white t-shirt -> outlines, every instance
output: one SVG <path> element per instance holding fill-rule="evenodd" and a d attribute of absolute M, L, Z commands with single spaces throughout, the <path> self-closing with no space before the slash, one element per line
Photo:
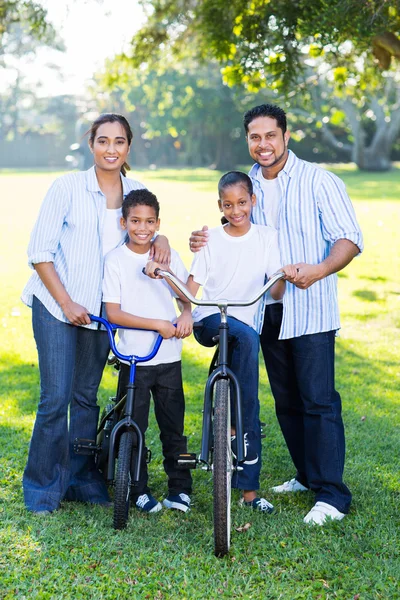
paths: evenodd
<path fill-rule="evenodd" d="M 122 310 L 140 317 L 161 319 L 174 322 L 176 318 L 176 312 L 173 298 L 175 294 L 165 280 L 154 280 L 143 274 L 142 270 L 149 258 L 149 253 L 143 254 L 138 254 L 132 251 L 124 245 L 108 253 L 105 259 L 105 267 L 103 285 L 103 302 L 120 304 Z M 121 329 L 118 332 L 119 341 L 117 347 L 121 353 L 127 355 L 146 356 L 151 352 L 158 334 L 150 331 Z M 137 366 L 147 366 L 175 362 L 181 359 L 182 340 L 175 338 L 164 339 L 158 352 L 152 360 L 144 363 L 137 363 Z M 171 269 L 179 279 L 186 281 L 188 274 L 186 269 L 178 254 L 171 249 Z"/>
<path fill-rule="evenodd" d="M 278 177 L 271 180 L 265 179 L 262 174 L 262 169 L 260 168 L 257 172 L 256 177 L 260 184 L 264 194 L 264 205 L 268 223 L 272 223 L 272 225 L 276 230 L 278 226 L 278 218 L 280 197 L 280 193 L 278 181 Z"/>
<path fill-rule="evenodd" d="M 271 227 L 252 224 L 250 229 L 245 235 L 238 237 L 230 236 L 222 226 L 209 230 L 209 239 L 207 245 L 200 250 L 195 256 L 190 270 L 195 282 L 203 286 L 202 300 L 222 299 L 235 300 L 250 300 L 263 287 L 265 280 L 265 276 L 269 277 L 279 270 L 280 266 L 277 232 Z M 248 307 L 228 307 L 228 315 L 233 316 L 256 329 L 255 319 L 260 301 Z M 196 322 L 209 315 L 219 313 L 218 307 L 196 307 L 193 313 L 193 317 Z"/>
<path fill-rule="evenodd" d="M 123 235 L 123 231 L 121 226 L 120 221 L 122 214 L 122 208 L 112 209 L 107 208 L 106 211 L 104 223 L 102 239 L 103 249 L 103 256 L 105 256 L 108 252 L 117 247 L 120 242 Z"/>
<path fill-rule="evenodd" d="M 277 229 L 278 223 L 279 206 L 280 198 L 280 193 L 278 181 L 278 177 L 271 180 L 265 179 L 262 174 L 262 170 L 261 168 L 257 170 L 256 178 L 260 183 L 264 196 L 264 204 L 267 221 L 272 224 L 275 229 Z M 265 304 L 282 303 L 282 300 L 274 300 L 271 296 L 269 291 L 265 297 Z"/>

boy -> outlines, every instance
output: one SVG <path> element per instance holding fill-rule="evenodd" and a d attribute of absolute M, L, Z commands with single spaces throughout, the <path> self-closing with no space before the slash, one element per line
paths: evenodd
<path fill-rule="evenodd" d="M 144 435 L 147 428 L 151 393 L 153 397 L 157 422 L 159 426 L 164 458 L 164 468 L 168 478 L 168 495 L 163 502 L 164 506 L 186 512 L 190 507 L 190 497 L 192 481 L 190 471 L 176 469 L 174 456 L 187 451 L 186 438 L 183 434 L 184 422 L 184 400 L 181 371 L 181 339 L 191 334 L 192 322 L 189 302 L 183 302 L 183 312 L 177 320 L 171 288 L 163 281 L 152 281 L 141 272 L 148 261 L 151 241 L 159 226 L 159 204 L 155 195 L 146 189 L 131 191 L 124 200 L 122 207 L 121 227 L 127 231 L 128 241 L 122 246 L 112 251 L 106 256 L 103 286 L 103 299 L 108 320 L 123 326 L 153 331 L 138 331 L 120 330 L 118 348 L 122 354 L 147 355 L 153 347 L 157 331 L 164 338 L 159 351 L 151 361 L 137 364 L 134 418 Z M 153 497 L 147 484 L 148 478 L 146 461 L 143 456 L 141 468 L 141 478 L 136 488 L 133 499 L 138 509 L 148 513 L 155 513 L 162 509 L 161 503 Z M 187 272 L 177 253 L 172 250 L 171 265 L 181 278 L 187 278 Z M 129 365 L 121 364 L 119 388 L 123 390 L 129 381 Z M 171 323 L 176 320 L 176 327 Z"/>

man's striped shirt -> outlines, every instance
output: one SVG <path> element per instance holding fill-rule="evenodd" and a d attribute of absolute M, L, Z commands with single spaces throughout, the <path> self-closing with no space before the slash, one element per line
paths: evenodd
<path fill-rule="evenodd" d="M 315 265 L 320 263 L 327 258 L 334 243 L 340 239 L 349 239 L 363 251 L 363 238 L 350 200 L 346 192 L 344 183 L 335 175 L 311 163 L 298 159 L 294 153 L 289 151 L 287 162 L 278 175 L 280 198 L 277 226 L 282 266 L 302 262 Z M 287 339 L 309 334 L 340 329 L 340 325 L 337 295 L 337 275 L 333 274 L 313 284 L 308 290 L 302 290 L 287 282 L 283 303 L 283 319 L 279 339 Z M 268 220 L 266 208 L 268 200 L 264 194 L 256 175 L 261 166 L 255 163 L 249 173 L 252 179 L 257 201 L 252 213 L 252 221 L 257 224 L 276 226 Z M 262 329 L 263 311 L 259 312 L 258 330 Z"/>

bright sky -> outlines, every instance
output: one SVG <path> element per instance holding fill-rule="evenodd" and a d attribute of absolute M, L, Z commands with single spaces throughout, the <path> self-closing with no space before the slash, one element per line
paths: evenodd
<path fill-rule="evenodd" d="M 64 40 L 66 47 L 66 53 L 43 50 L 29 70 L 32 82 L 40 80 L 43 84 L 40 95 L 75 94 L 80 94 L 84 92 L 85 83 L 95 71 L 101 69 L 106 58 L 112 56 L 121 51 L 144 20 L 142 9 L 135 0 L 40 0 L 41 4 L 48 10 L 49 19 L 54 25 Z M 64 81 L 60 81 L 55 71 L 44 66 L 50 62 L 61 66 Z"/>

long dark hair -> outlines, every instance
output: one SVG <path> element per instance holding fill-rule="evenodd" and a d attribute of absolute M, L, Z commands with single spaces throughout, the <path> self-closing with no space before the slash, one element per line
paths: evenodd
<path fill-rule="evenodd" d="M 100 115 L 94 120 L 90 128 L 87 133 L 89 136 L 89 144 L 92 148 L 94 141 L 98 128 L 105 123 L 111 123 L 118 122 L 124 129 L 127 137 L 128 145 L 129 147 L 132 141 L 133 135 L 131 128 L 126 118 L 122 115 L 114 113 L 105 113 Z M 126 172 L 131 169 L 129 165 L 126 161 L 121 167 L 121 171 L 122 175 L 126 176 Z"/>

